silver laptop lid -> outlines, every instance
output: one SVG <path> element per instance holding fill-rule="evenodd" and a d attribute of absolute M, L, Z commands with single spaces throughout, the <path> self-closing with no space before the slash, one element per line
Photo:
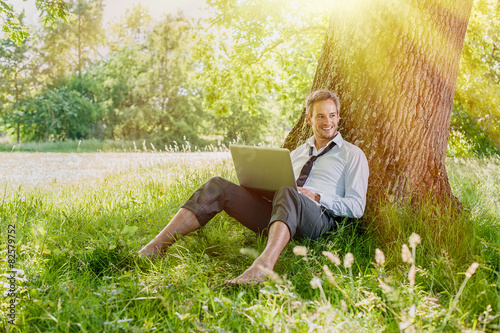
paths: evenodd
<path fill-rule="evenodd" d="M 290 156 L 289 150 L 282 148 L 273 148 L 238 145 L 229 145 L 238 180 L 240 185 L 252 189 L 274 192 L 282 186 L 291 186 L 296 189 L 296 183 Z"/>

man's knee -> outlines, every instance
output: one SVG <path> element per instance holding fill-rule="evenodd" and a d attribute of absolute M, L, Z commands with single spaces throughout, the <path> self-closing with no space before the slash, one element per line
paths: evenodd
<path fill-rule="evenodd" d="M 210 194 L 213 195 L 217 195 L 221 193 L 229 181 L 219 176 L 218 176 L 210 178 L 204 185 L 206 191 Z"/>
<path fill-rule="evenodd" d="M 211 178 L 206 182 L 209 183 L 223 183 L 224 181 L 228 181 L 224 178 L 219 176 L 216 176 Z"/>
<path fill-rule="evenodd" d="M 274 198 L 275 199 L 283 197 L 296 197 L 299 193 L 296 189 L 291 186 L 281 186 L 276 192 Z"/>
<path fill-rule="evenodd" d="M 193 193 L 191 197 L 186 202 L 183 207 L 193 212 L 196 216 L 198 221 L 202 226 L 208 222 L 214 215 L 222 210 L 224 205 L 225 197 L 224 191 L 229 181 L 221 177 L 213 177 Z"/>

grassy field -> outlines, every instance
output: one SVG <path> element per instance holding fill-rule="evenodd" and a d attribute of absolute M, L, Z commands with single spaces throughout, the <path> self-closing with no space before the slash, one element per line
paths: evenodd
<path fill-rule="evenodd" d="M 211 145 L 204 147 L 197 147 L 192 145 L 188 142 L 180 142 L 172 145 L 159 147 L 145 140 L 132 141 L 118 140 L 100 140 L 96 139 L 74 140 L 57 141 L 35 142 L 13 142 L 4 139 L 0 141 L 0 152 L 46 152 L 69 153 L 83 153 L 106 152 L 175 152 L 198 151 L 198 150 L 209 151 L 220 150 Z M 221 147 L 220 142 L 216 147 Z M 224 149 L 223 144 L 221 149 Z"/>
<path fill-rule="evenodd" d="M 0 201 L 0 248 L 3 289 L 1 327 L 9 327 L 11 332 L 143 332 L 147 331 L 174 332 L 390 332 L 451 331 L 500 332 L 500 160 L 494 159 L 448 160 L 449 175 L 454 192 L 465 206 L 459 217 L 434 208 L 387 207 L 378 219 L 368 218 L 359 225 L 344 225 L 335 233 L 316 241 L 294 240 L 287 246 L 275 268 L 276 276 L 261 286 L 224 286 L 223 280 L 240 275 L 265 245 L 265 238 L 249 232 L 223 213 L 217 216 L 203 229 L 182 239 L 169 249 L 164 260 L 153 262 L 136 258 L 134 254 L 160 230 L 195 189 L 211 177 L 220 175 L 234 180 L 231 162 L 222 160 L 205 164 L 167 163 L 142 169 L 139 173 L 122 172 L 97 182 L 53 185 L 47 188 L 2 187 Z M 342 261 L 347 253 L 355 255 L 352 266 L 337 265 L 325 256 L 324 251 L 336 254 Z M 381 222 L 391 227 L 394 234 L 390 240 L 381 241 L 376 236 L 376 228 Z M 403 243 L 409 245 L 415 259 L 414 264 L 402 262 L 401 250 Z M 421 235 L 421 243 L 411 247 L 407 238 L 415 232 Z M 376 264 L 375 251 L 379 247 L 385 254 L 385 264 Z M 13 283 L 18 304 L 10 305 L 9 289 Z M 480 263 L 475 275 L 465 274 L 471 262 Z M 15 325 L 8 325 L 10 309 L 15 309 Z M 12 264 L 16 269 L 16 280 L 9 280 Z M 14 250 L 17 258 L 8 257 L 9 250 Z"/>

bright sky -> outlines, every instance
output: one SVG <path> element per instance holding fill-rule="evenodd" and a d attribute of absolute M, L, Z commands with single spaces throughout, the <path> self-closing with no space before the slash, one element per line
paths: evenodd
<path fill-rule="evenodd" d="M 155 18 L 159 18 L 166 13 L 176 13 L 179 9 L 183 11 L 186 16 L 193 17 L 205 17 L 209 15 L 207 9 L 203 10 L 202 8 L 207 7 L 205 4 L 205 0 L 103 0 L 104 8 L 104 24 L 123 15 L 127 9 L 131 8 L 137 4 L 141 4 L 150 9 L 150 14 Z M 35 0 L 29 0 L 25 2 L 21 0 L 7 0 L 7 2 L 13 4 L 15 11 L 20 12 L 23 7 L 26 11 L 26 23 L 33 25 L 38 22 L 39 16 L 35 8 Z"/>
<path fill-rule="evenodd" d="M 107 21 L 117 17 L 119 17 L 125 13 L 126 9 L 131 8 L 135 5 L 140 3 L 150 9 L 150 14 L 155 18 L 159 18 L 165 13 L 176 13 L 179 9 L 183 11 L 186 16 L 195 17 L 200 17 L 207 16 L 208 14 L 207 10 L 203 10 L 199 8 L 206 7 L 204 0 L 102 0 L 105 5 L 104 14 L 104 20 Z"/>

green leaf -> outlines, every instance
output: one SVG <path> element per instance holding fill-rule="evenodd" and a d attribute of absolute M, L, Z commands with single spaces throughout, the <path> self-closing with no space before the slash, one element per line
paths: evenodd
<path fill-rule="evenodd" d="M 120 233 L 125 236 L 129 237 L 133 235 L 138 229 L 138 228 L 139 227 L 135 226 L 126 225 L 121 231 Z"/>

